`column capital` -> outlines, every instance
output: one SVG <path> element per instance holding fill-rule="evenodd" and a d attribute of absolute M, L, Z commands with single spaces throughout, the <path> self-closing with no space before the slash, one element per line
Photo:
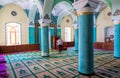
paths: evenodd
<path fill-rule="evenodd" d="M 83 8 L 82 8 L 78 10 L 77 11 L 77 15 L 79 16 L 85 14 L 93 14 L 94 13 L 94 9 L 90 7 L 85 7 Z"/>
<path fill-rule="evenodd" d="M 43 19 L 43 23 L 50 24 L 51 23 L 51 19 Z"/>
<path fill-rule="evenodd" d="M 115 19 L 114 24 L 120 24 L 120 20 L 116 20 Z"/>
<path fill-rule="evenodd" d="M 29 27 L 35 27 L 34 23 L 32 22 L 30 22 L 29 25 Z"/>
<path fill-rule="evenodd" d="M 94 9 L 90 7 L 89 2 L 88 0 L 80 0 L 78 1 L 77 1 L 72 4 L 76 10 L 76 15 L 78 16 L 82 14 L 89 14 L 90 12 L 90 14 L 94 12 Z"/>
<path fill-rule="evenodd" d="M 120 24 L 120 9 L 116 9 L 114 13 L 113 12 L 113 17 L 112 18 L 114 22 L 114 24 Z"/>
<path fill-rule="evenodd" d="M 74 28 L 74 29 L 78 29 L 78 22 L 76 21 L 75 20 L 73 24 Z"/>
<path fill-rule="evenodd" d="M 50 26 L 51 19 L 50 21 L 50 19 L 43 19 L 39 20 L 39 22 L 41 26 L 42 27 L 46 26 Z"/>
<path fill-rule="evenodd" d="M 48 26 L 49 28 L 50 24 L 42 23 L 41 27 L 43 27 Z"/>
<path fill-rule="evenodd" d="M 74 27 L 75 30 L 80 29 L 78 27 Z"/>
<path fill-rule="evenodd" d="M 78 25 L 74 25 L 74 29 L 78 29 Z"/>
<path fill-rule="evenodd" d="M 102 1 L 98 0 L 79 0 L 77 1 L 76 1 L 72 4 L 76 10 L 77 14 L 77 16 L 81 15 L 82 14 L 94 14 L 92 13 L 97 12 L 101 11 L 108 6 L 106 2 L 105 4 L 105 1 L 101 0 Z"/>

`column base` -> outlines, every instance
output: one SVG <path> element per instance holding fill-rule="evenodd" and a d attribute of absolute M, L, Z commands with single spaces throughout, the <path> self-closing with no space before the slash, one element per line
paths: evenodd
<path fill-rule="evenodd" d="M 120 59 L 120 57 L 118 57 L 114 56 L 114 58 Z"/>
<path fill-rule="evenodd" d="M 79 50 L 74 47 L 73 49 L 74 51 L 78 51 Z"/>
<path fill-rule="evenodd" d="M 41 56 L 44 57 L 50 57 L 48 56 Z"/>
<path fill-rule="evenodd" d="M 43 53 L 42 51 L 41 56 L 44 57 L 49 57 L 49 54 L 47 53 Z"/>
<path fill-rule="evenodd" d="M 90 76 L 96 74 L 94 72 L 90 74 L 86 74 L 79 72 L 82 76 L 83 75 Z"/>

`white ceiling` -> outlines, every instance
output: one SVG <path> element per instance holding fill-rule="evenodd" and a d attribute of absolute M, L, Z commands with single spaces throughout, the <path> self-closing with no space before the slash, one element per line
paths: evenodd
<path fill-rule="evenodd" d="M 120 9 L 120 0 L 111 0 L 112 2 L 112 11 L 115 11 L 116 9 Z"/>
<path fill-rule="evenodd" d="M 17 5 L 18 5 L 24 9 L 30 9 L 34 3 L 34 0 L 0 0 L 0 5 L 4 6 L 8 4 L 13 3 Z"/>
<path fill-rule="evenodd" d="M 52 11 L 52 14 L 55 16 L 59 16 L 59 14 L 63 11 L 69 11 L 73 10 L 73 7 L 68 3 L 63 1 L 63 2 L 58 3 L 56 6 L 55 5 Z"/>

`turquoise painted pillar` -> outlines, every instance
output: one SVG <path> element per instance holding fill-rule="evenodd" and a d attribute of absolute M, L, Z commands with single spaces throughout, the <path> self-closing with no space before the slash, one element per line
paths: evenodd
<path fill-rule="evenodd" d="M 78 42 L 79 40 L 79 47 L 78 62 L 78 71 L 83 74 L 89 75 L 94 73 L 94 65 L 93 50 L 93 27 L 94 25 L 93 12 L 84 12 L 79 15 L 81 16 L 78 16 L 78 22 L 79 30 L 79 34 L 78 32 L 79 36 L 77 37 L 79 37 Z"/>
<path fill-rule="evenodd" d="M 78 50 L 78 28 L 75 28 L 74 33 L 75 34 L 74 37 L 75 37 L 74 44 L 74 50 Z"/>
<path fill-rule="evenodd" d="M 40 49 L 41 51 L 41 27 L 39 27 L 38 30 L 38 41 Z"/>
<path fill-rule="evenodd" d="M 29 28 L 29 44 L 35 44 L 35 27 L 30 25 Z"/>
<path fill-rule="evenodd" d="M 50 31 L 51 39 L 51 49 L 53 45 L 52 38 L 54 35 L 54 28 L 51 27 L 49 31 Z"/>
<path fill-rule="evenodd" d="M 95 23 L 94 22 L 94 12 L 96 11 L 100 11 L 106 8 L 106 4 L 103 2 L 105 1 L 99 1 L 95 4 L 97 5 L 90 5 L 92 4 L 88 2 L 90 1 L 84 1 L 84 3 L 83 2 L 82 0 L 78 0 L 74 2 L 73 5 L 76 10 L 77 13 L 74 13 L 78 15 L 78 19 L 79 33 L 77 34 L 79 34 L 78 38 L 79 36 L 78 40 L 79 44 L 78 47 L 79 45 L 78 52 L 79 52 L 78 55 L 78 71 L 83 74 L 90 75 L 94 73 L 94 60 L 93 51 L 94 51 L 93 47 L 93 43 L 94 37 L 93 32 L 94 28 L 93 28 Z M 99 6 L 99 4 L 100 2 L 103 3 L 103 7 Z M 80 3 L 83 3 L 83 4 L 80 5 Z"/>
<path fill-rule="evenodd" d="M 93 34 L 95 35 L 93 36 L 94 38 L 94 42 L 96 42 L 96 27 L 94 25 L 94 31 L 93 29 L 94 33 Z"/>
<path fill-rule="evenodd" d="M 48 25 L 47 24 L 43 24 L 41 28 L 41 46 L 42 56 L 49 56 L 49 32 Z"/>
<path fill-rule="evenodd" d="M 58 27 L 57 30 L 57 36 L 61 37 L 61 28 Z"/>
<path fill-rule="evenodd" d="M 95 24 L 96 26 L 95 22 L 98 17 L 99 13 L 100 12 L 96 12 L 95 14 L 94 12 L 94 31 L 93 29 L 94 33 L 93 31 L 94 37 L 93 35 L 94 39 L 94 43 L 95 42 L 97 41 L 96 37 L 97 39 L 97 30 Z"/>
<path fill-rule="evenodd" d="M 120 58 L 120 24 L 116 24 L 114 27 L 114 57 L 119 58 Z"/>

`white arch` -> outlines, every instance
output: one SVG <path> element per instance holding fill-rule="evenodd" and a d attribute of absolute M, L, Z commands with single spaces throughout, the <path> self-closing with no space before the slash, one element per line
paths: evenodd
<path fill-rule="evenodd" d="M 41 0 L 35 0 L 35 4 L 37 5 L 40 15 L 40 18 L 39 23 L 42 24 L 44 13 L 42 4 Z"/>
<path fill-rule="evenodd" d="M 64 10 L 59 14 L 57 22 L 57 26 L 61 24 L 62 18 L 68 15 L 70 15 L 72 18 L 74 23 L 74 21 L 77 21 L 77 16 L 75 15 L 71 12 Z"/>
<path fill-rule="evenodd" d="M 73 22 L 76 21 L 77 21 L 77 16 L 72 13 L 73 9 L 74 10 L 72 6 L 67 2 L 66 1 L 62 1 L 62 2 L 57 3 L 54 7 L 52 11 L 52 13 L 54 16 L 58 16 L 57 25 L 57 26 L 60 25 L 61 22 L 63 17 L 68 16 L 66 15 L 71 15 L 72 19 L 73 17 Z"/>
<path fill-rule="evenodd" d="M 62 1 L 62 2 L 57 3 L 54 7 L 52 11 L 52 14 L 55 16 L 59 16 L 60 13 L 64 10 L 73 10 L 73 7 L 67 2 L 66 1 Z"/>
<path fill-rule="evenodd" d="M 37 5 L 33 5 L 30 10 L 29 15 L 29 24 L 30 22 L 34 23 L 35 16 L 37 9 Z"/>

